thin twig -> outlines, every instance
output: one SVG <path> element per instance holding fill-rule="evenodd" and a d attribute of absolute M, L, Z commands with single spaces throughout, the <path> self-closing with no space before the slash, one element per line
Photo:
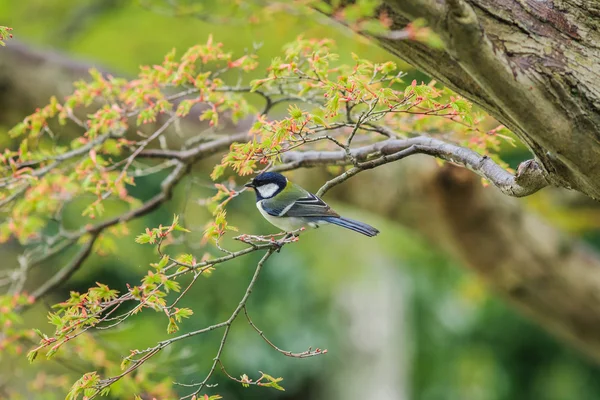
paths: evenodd
<path fill-rule="evenodd" d="M 324 349 L 322 350 L 317 347 L 314 351 L 310 348 L 306 351 L 298 353 L 295 353 L 281 349 L 275 345 L 264 335 L 263 331 L 259 329 L 251 319 L 247 311 L 247 307 L 244 305 L 243 309 L 248 322 L 257 333 L 262 337 L 264 341 L 277 351 L 286 356 L 294 358 L 306 358 L 326 354 L 328 350 Z"/>
<path fill-rule="evenodd" d="M 256 269 L 243 297 L 234 311 L 226 322 L 226 327 L 217 352 L 209 372 L 205 378 L 198 386 L 195 392 L 181 398 L 184 399 L 191 398 L 198 395 L 205 386 L 213 374 L 217 365 L 220 361 L 224 346 L 227 340 L 231 325 L 245 305 L 252 292 L 252 291 L 260 273 L 265 262 L 273 253 L 275 250 L 272 246 L 262 258 L 257 265 Z"/>
<path fill-rule="evenodd" d="M 52 290 L 68 280 L 80 267 L 91 253 L 94 244 L 99 235 L 100 232 L 93 232 L 90 238 L 82 247 L 75 257 L 71 261 L 69 264 L 63 267 L 53 276 L 34 291 L 32 293 L 33 298 L 38 300 Z"/>
<path fill-rule="evenodd" d="M 387 163 L 399 160 L 408 156 L 419 152 L 419 148 L 414 145 L 406 149 L 400 151 L 391 155 L 385 155 L 377 159 L 356 164 L 356 166 L 333 179 L 327 182 L 317 191 L 316 195 L 320 197 L 324 195 L 329 190 L 335 186 L 343 182 L 362 171 L 374 168 Z"/>

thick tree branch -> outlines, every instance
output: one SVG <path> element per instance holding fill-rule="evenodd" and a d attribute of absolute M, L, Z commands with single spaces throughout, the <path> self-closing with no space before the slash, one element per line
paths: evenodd
<path fill-rule="evenodd" d="M 549 184 L 544 173 L 533 159 L 521 164 L 517 175 L 513 175 L 502 168 L 489 157 L 480 155 L 472 150 L 436 139 L 427 137 L 417 137 L 406 139 L 393 139 L 354 149 L 350 152 L 356 159 L 363 162 L 347 172 L 344 178 L 340 178 L 333 184 L 321 190 L 321 195 L 335 184 L 340 183 L 358 172 L 401 159 L 409 155 L 418 153 L 431 155 L 450 162 L 464 166 L 491 182 L 505 194 L 515 197 L 522 197 L 532 194 Z M 322 165 L 347 165 L 351 163 L 344 151 L 292 151 L 282 154 L 283 165 L 275 166 L 274 170 L 283 171 L 305 167 L 312 167 Z"/>
<path fill-rule="evenodd" d="M 553 184 L 576 189 L 594 198 L 600 197 L 600 144 L 598 140 L 600 129 L 600 92 L 597 87 L 600 71 L 592 67 L 600 62 L 600 53 L 597 45 L 600 41 L 599 24 L 594 6 L 581 7 L 579 3 L 565 1 L 557 8 L 548 3 L 536 3 L 513 0 L 419 0 L 415 1 L 385 0 L 385 4 L 394 22 L 394 29 L 400 29 L 415 18 L 425 18 L 444 41 L 447 50 L 432 50 L 418 43 L 377 38 L 384 47 L 405 60 L 415 65 L 477 103 L 516 133 L 530 148 Z"/>
<path fill-rule="evenodd" d="M 236 142 L 246 142 L 250 137 L 248 131 L 244 131 L 229 135 L 222 135 L 224 136 L 206 143 L 202 143 L 190 149 L 182 150 L 174 150 L 152 149 L 144 150 L 139 153 L 140 157 L 148 158 L 171 159 L 193 163 L 200 159 L 214 155 L 228 148 L 232 144 Z"/>

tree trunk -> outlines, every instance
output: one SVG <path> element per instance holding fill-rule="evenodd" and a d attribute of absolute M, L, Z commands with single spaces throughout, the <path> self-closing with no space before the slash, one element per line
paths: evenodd
<path fill-rule="evenodd" d="M 384 0 L 385 6 L 394 23 L 394 29 L 403 29 L 408 22 L 417 18 L 425 18 L 445 43 L 445 50 L 435 50 L 415 41 L 378 38 L 379 42 L 388 50 L 470 99 L 511 129 L 529 147 L 545 170 L 552 184 L 578 190 L 595 199 L 600 198 L 600 80 L 600 2 L 588 0 Z"/>

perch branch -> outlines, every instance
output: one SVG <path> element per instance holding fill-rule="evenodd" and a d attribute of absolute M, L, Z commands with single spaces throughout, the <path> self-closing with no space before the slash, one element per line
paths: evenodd
<path fill-rule="evenodd" d="M 534 160 L 527 161 L 520 166 L 516 175 L 511 174 L 500 166 L 487 156 L 483 156 L 469 149 L 429 137 L 421 136 L 407 139 L 391 139 L 351 150 L 351 155 L 360 161 L 355 167 L 338 177 L 335 184 L 340 183 L 361 171 L 401 159 L 412 154 L 427 154 L 465 167 L 491 182 L 505 194 L 514 197 L 523 197 L 534 193 L 549 184 L 544 173 Z M 285 171 L 299 168 L 326 165 L 349 165 L 351 162 L 344 151 L 290 151 L 282 155 L 283 163 L 272 170 L 279 171 Z M 334 185 L 322 188 L 321 195 Z"/>

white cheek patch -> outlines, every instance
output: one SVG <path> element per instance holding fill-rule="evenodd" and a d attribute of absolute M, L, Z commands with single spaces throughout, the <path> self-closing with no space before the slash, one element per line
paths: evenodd
<path fill-rule="evenodd" d="M 266 198 L 270 198 L 276 193 L 279 188 L 280 187 L 276 184 L 274 183 L 270 183 L 268 184 L 256 187 L 256 191 L 257 189 L 261 196 L 261 197 Z"/>

